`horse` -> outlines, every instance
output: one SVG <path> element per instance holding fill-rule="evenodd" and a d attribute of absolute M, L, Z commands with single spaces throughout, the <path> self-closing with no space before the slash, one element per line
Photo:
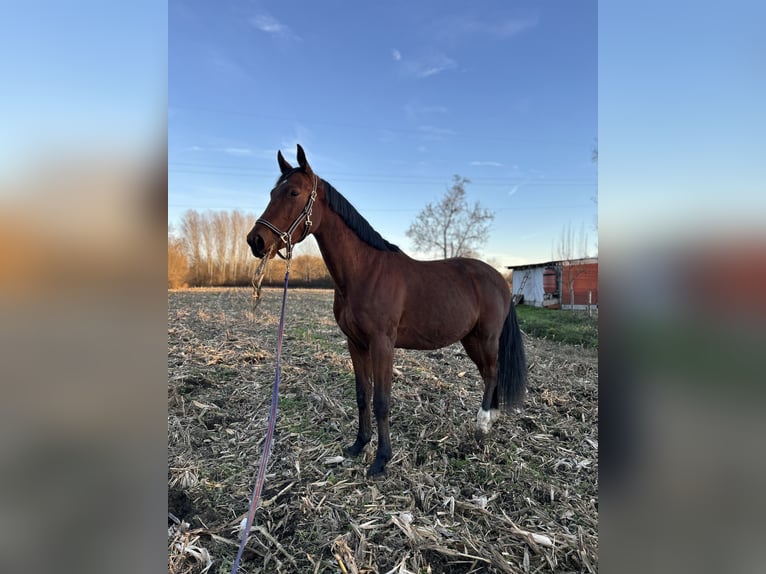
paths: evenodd
<path fill-rule="evenodd" d="M 372 438 L 370 403 L 377 423 L 378 438 L 376 455 L 366 474 L 370 477 L 385 475 L 385 466 L 392 456 L 389 421 L 394 348 L 429 350 L 437 349 L 460 341 L 479 371 L 484 383 L 483 399 L 477 415 L 477 433 L 481 436 L 488 434 L 501 409 L 510 411 L 522 404 L 526 393 L 527 373 L 523 342 L 508 284 L 498 271 L 482 261 L 460 257 L 431 261 L 415 260 L 384 239 L 332 185 L 317 176 L 309 165 L 302 147 L 297 145 L 297 168 L 287 162 L 278 150 L 277 159 L 281 174 L 270 194 L 270 202 L 246 238 L 255 258 L 272 257 L 285 247 L 289 258 L 293 246 L 313 233 L 334 284 L 334 316 L 346 339 L 355 374 L 358 430 L 355 442 L 344 451 L 348 457 L 357 457 Z"/>

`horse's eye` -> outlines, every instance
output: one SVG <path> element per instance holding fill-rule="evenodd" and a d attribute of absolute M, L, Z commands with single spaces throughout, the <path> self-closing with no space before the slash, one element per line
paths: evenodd
<path fill-rule="evenodd" d="M 291 196 L 295 197 L 299 195 L 299 191 L 297 190 L 292 190 L 290 193 Z"/>

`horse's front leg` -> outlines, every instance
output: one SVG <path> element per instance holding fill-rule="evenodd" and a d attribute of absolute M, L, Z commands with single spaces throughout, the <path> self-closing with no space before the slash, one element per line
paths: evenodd
<path fill-rule="evenodd" d="M 376 419 L 378 431 L 378 443 L 376 456 L 367 473 L 370 477 L 385 475 L 385 465 L 392 455 L 389 422 L 389 411 L 393 365 L 393 342 L 389 337 L 379 336 L 371 341 L 370 347 L 372 363 L 372 371 L 374 384 L 373 399 L 373 409 Z"/>
<path fill-rule="evenodd" d="M 358 434 L 354 443 L 345 450 L 347 456 L 355 457 L 359 455 L 372 438 L 370 405 L 372 398 L 372 375 L 370 355 L 368 351 L 360 349 L 349 339 L 348 346 L 354 368 L 356 385 L 356 398 L 359 416 Z"/>

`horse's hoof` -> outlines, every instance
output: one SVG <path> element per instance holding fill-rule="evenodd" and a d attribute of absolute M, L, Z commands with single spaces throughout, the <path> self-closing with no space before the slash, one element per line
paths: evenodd
<path fill-rule="evenodd" d="M 493 416 L 493 410 L 485 411 L 481 406 L 477 414 L 477 433 L 482 432 L 480 433 L 489 434 L 492 424 L 497 418 L 497 410 Z"/>
<path fill-rule="evenodd" d="M 386 472 L 385 468 L 386 464 L 390 459 L 391 455 L 386 453 L 382 454 L 378 453 L 369 468 L 366 475 L 370 478 L 384 478 Z"/>
<path fill-rule="evenodd" d="M 369 468 L 367 472 L 367 478 L 374 480 L 381 480 L 386 478 L 386 473 L 385 466 L 381 465 L 379 466 L 373 463 Z"/>
<path fill-rule="evenodd" d="M 359 445 L 358 443 L 354 443 L 354 444 L 343 450 L 345 455 L 350 458 L 356 458 L 361 454 L 364 449 L 364 445 Z"/>

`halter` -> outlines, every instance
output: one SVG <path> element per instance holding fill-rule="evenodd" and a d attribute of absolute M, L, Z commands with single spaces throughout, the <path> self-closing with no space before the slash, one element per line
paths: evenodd
<path fill-rule="evenodd" d="M 261 218 L 256 221 L 256 224 L 260 223 L 274 232 L 285 245 L 286 249 L 286 255 L 282 255 L 277 249 L 277 255 L 283 259 L 290 260 L 292 253 L 293 243 L 291 238 L 293 233 L 305 218 L 304 228 L 301 236 L 296 243 L 302 241 L 308 234 L 312 224 L 311 217 L 313 204 L 317 196 L 318 177 L 314 174 L 313 188 L 307 203 L 301 212 L 285 232 L 280 231 L 278 228 L 266 220 Z"/>

